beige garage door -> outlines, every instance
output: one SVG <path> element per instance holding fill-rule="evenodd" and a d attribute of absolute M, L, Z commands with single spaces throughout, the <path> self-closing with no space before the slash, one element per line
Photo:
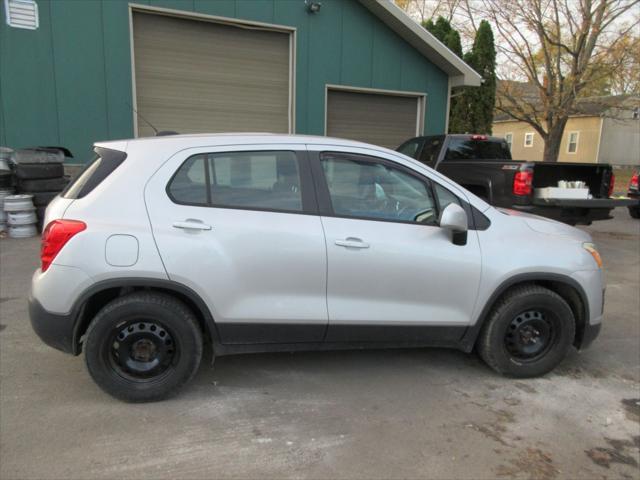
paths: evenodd
<path fill-rule="evenodd" d="M 351 139 L 374 144 L 390 148 L 395 148 L 408 139 L 415 136 L 421 129 L 422 117 L 422 97 L 372 93 L 366 93 L 328 89 L 327 94 L 327 123 L 326 130 L 327 136 Z"/>
<path fill-rule="evenodd" d="M 133 13 L 133 25 L 136 97 L 138 113 L 160 130 L 171 130 L 186 133 L 243 131 L 289 133 L 290 116 L 290 33 L 239 27 L 224 24 L 138 12 Z M 138 118 L 138 136 L 154 135 L 152 129 L 142 120 Z"/>

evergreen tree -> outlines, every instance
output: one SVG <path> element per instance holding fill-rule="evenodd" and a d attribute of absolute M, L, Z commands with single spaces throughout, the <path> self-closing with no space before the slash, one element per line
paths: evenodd
<path fill-rule="evenodd" d="M 478 29 L 470 57 L 466 60 L 483 79 L 482 85 L 478 87 L 467 89 L 469 108 L 470 130 L 474 133 L 482 133 L 491 134 L 495 105 L 496 83 L 495 65 L 496 59 L 496 53 L 493 34 L 490 24 L 482 19 Z"/>

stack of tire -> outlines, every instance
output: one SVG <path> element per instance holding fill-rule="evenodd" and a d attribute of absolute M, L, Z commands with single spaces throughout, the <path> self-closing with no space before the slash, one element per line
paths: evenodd
<path fill-rule="evenodd" d="M 32 195 L 37 217 L 37 231 L 42 231 L 45 210 L 49 202 L 64 189 L 69 181 L 68 177 L 64 175 L 64 153 L 57 149 L 34 148 L 28 149 L 16 150 L 13 157 L 15 174 L 18 193 Z"/>
<path fill-rule="evenodd" d="M 14 182 L 11 166 L 11 162 L 13 150 L 5 147 L 0 147 L 0 234 L 6 231 L 7 227 L 7 217 L 4 208 L 4 198 L 12 194 Z"/>

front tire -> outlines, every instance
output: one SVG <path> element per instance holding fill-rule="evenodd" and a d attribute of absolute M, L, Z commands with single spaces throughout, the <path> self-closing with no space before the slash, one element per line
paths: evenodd
<path fill-rule="evenodd" d="M 202 335 L 195 316 L 187 306 L 169 295 L 147 292 L 137 292 L 115 299 L 100 310 L 88 328 L 84 347 L 86 365 L 91 376 L 101 389 L 114 397 L 127 402 L 147 402 L 165 399 L 175 394 L 195 375 L 202 357 Z"/>
<path fill-rule="evenodd" d="M 537 285 L 523 285 L 508 291 L 495 305 L 485 323 L 478 339 L 477 348 L 482 359 L 494 370 L 507 376 L 522 378 L 535 377 L 546 374 L 554 368 L 564 359 L 573 343 L 575 335 L 575 320 L 572 310 L 565 300 L 553 291 Z"/>

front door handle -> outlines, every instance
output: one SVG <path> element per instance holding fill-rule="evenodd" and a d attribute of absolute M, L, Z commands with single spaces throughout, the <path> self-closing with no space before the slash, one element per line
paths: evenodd
<path fill-rule="evenodd" d="M 211 225 L 208 225 L 199 220 L 193 219 L 188 219 L 184 221 L 174 222 L 172 226 L 175 228 L 187 230 L 210 230 L 212 229 Z"/>
<path fill-rule="evenodd" d="M 355 237 L 348 237 L 343 240 L 336 240 L 335 243 L 336 245 L 348 248 L 353 248 L 360 249 L 369 248 L 370 245 L 368 243 L 364 242 L 360 239 Z"/>

